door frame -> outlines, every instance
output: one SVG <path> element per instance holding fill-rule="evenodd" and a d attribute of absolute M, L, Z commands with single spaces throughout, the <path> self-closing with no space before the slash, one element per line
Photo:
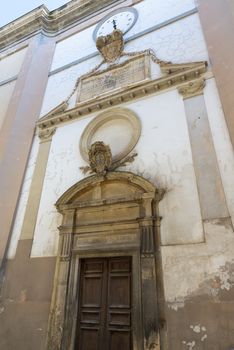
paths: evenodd
<path fill-rule="evenodd" d="M 112 172 L 102 176 L 91 176 L 77 183 L 62 195 L 56 204 L 58 210 L 63 216 L 62 225 L 59 229 L 60 233 L 57 259 L 47 341 L 47 350 L 74 350 L 74 346 L 79 302 L 80 259 L 122 256 L 130 256 L 132 260 L 132 282 L 133 312 L 132 317 L 133 333 L 133 350 L 147 350 L 155 344 L 160 350 L 160 326 L 159 313 L 162 318 L 162 311 L 159 305 L 163 299 L 163 285 L 161 272 L 160 232 L 160 223 L 161 219 L 158 214 L 158 202 L 162 199 L 164 192 L 157 189 L 146 180 L 139 176 L 126 172 Z M 116 195 L 112 187 L 117 185 L 117 191 L 122 188 L 123 196 Z"/>

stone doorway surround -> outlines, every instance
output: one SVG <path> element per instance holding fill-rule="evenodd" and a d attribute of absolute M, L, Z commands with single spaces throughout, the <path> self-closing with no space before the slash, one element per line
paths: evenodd
<path fill-rule="evenodd" d="M 54 350 L 74 350 L 75 337 L 79 304 L 78 296 L 79 288 L 80 263 L 81 259 L 93 258 L 129 256 L 132 260 L 132 299 L 133 350 L 160 349 L 164 348 L 165 328 L 163 324 L 164 314 L 164 305 L 160 245 L 160 218 L 158 212 L 158 203 L 162 198 L 165 191 L 157 189 L 150 183 L 141 177 L 128 172 L 116 172 L 108 172 L 105 176 L 95 175 L 88 177 L 74 185 L 64 193 L 56 203 L 57 210 L 63 215 L 62 225 L 59 229 L 60 233 L 59 244 L 48 332 L 47 349 Z"/>

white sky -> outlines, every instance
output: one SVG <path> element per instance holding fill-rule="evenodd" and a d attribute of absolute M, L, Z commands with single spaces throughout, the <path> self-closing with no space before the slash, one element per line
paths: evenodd
<path fill-rule="evenodd" d="M 2 1 L 0 15 L 0 27 L 1 27 L 26 13 L 43 4 L 43 2 L 50 11 L 55 9 L 59 7 L 68 2 L 70 1 L 68 0 L 4 0 L 6 1 Z"/>

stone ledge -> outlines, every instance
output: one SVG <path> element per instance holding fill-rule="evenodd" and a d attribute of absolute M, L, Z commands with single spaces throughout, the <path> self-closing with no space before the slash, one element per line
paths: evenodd
<path fill-rule="evenodd" d="M 40 31 L 50 36 L 56 35 L 60 31 L 67 28 L 71 25 L 82 21 L 105 7 L 121 2 L 118 0 L 85 0 L 80 2 L 76 1 L 71 1 L 67 4 L 56 9 L 50 12 L 46 6 L 42 5 L 19 18 L 0 28 L 0 50 L 11 44 L 27 37 L 28 36 Z"/>

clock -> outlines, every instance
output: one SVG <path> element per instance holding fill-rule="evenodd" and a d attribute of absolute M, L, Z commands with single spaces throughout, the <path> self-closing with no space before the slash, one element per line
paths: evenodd
<path fill-rule="evenodd" d="M 98 24 L 93 33 L 93 38 L 95 42 L 97 38 L 101 36 L 105 36 L 113 32 L 114 29 L 119 29 L 124 34 L 130 30 L 134 25 L 136 22 L 138 17 L 138 13 L 136 9 L 134 8 L 124 7 L 122 8 L 121 8 L 111 12 L 103 18 L 101 22 Z"/>

